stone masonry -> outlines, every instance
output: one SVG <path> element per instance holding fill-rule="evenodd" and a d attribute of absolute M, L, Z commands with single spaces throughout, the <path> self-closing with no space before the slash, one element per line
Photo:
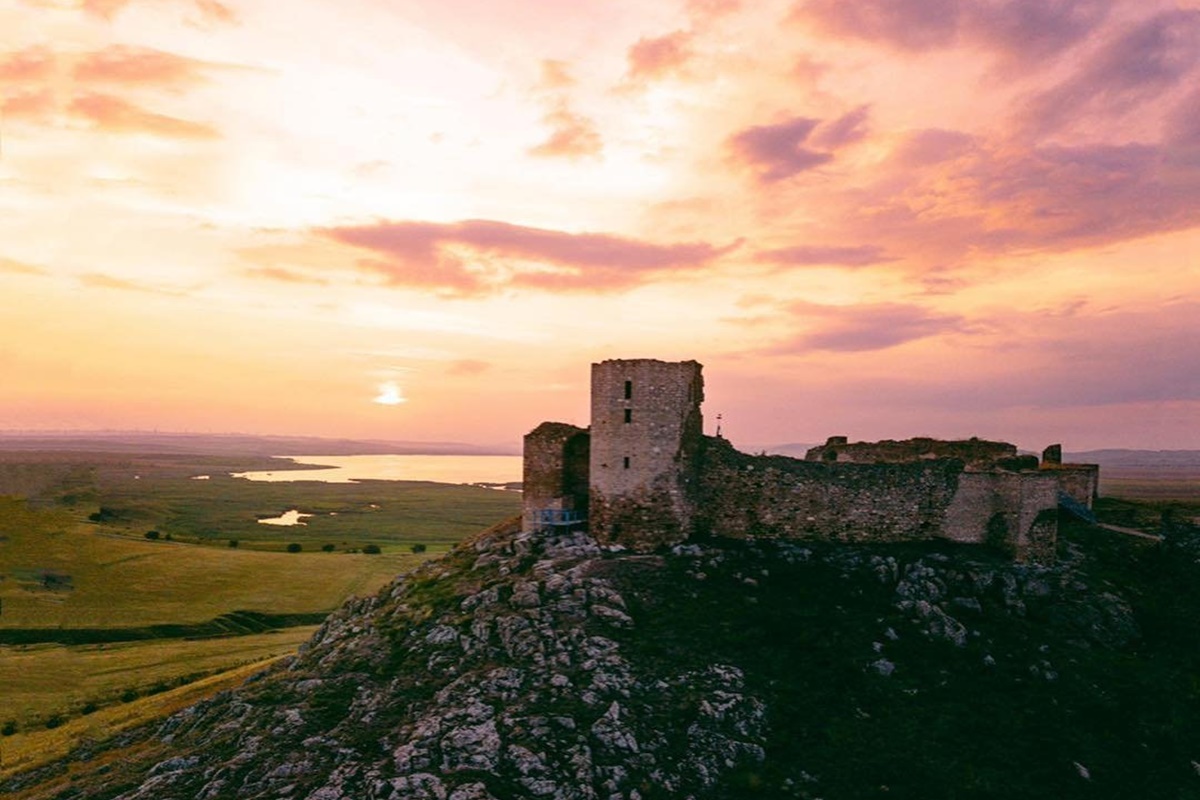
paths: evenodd
<path fill-rule="evenodd" d="M 628 543 L 644 547 L 678 542 L 690 536 L 695 512 L 696 456 L 703 433 L 700 406 L 704 396 L 700 364 L 694 361 L 672 363 L 648 359 L 605 361 L 592 366 L 591 392 L 590 529 L 601 542 Z"/>
<path fill-rule="evenodd" d="M 989 545 L 1021 561 L 1048 562 L 1054 559 L 1059 501 L 1064 495 L 1090 509 L 1098 481 L 1098 466 L 1061 464 L 1061 447 L 1051 445 L 1042 458 L 1019 454 L 1013 444 L 973 439 L 951 442 L 925 438 L 857 444 L 838 436 L 809 451 L 805 459 L 738 453 L 726 439 L 702 435 L 703 380 L 700 363 L 637 359 L 606 361 L 592 365 L 591 429 L 545 422 L 525 437 L 525 528 L 534 530 L 548 509 L 578 511 L 599 543 L 645 551 L 698 536 L 813 539 L 855 542 L 943 539 Z"/>

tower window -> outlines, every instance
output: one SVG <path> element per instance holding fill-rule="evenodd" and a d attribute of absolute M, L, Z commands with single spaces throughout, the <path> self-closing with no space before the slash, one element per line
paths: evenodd
<path fill-rule="evenodd" d="M 625 408 L 624 411 L 624 423 L 632 423 L 632 409 Z"/>
<path fill-rule="evenodd" d="M 624 399 L 628 400 L 632 398 L 632 392 L 633 384 L 631 380 L 625 380 L 624 383 Z"/>
<path fill-rule="evenodd" d="M 623 467 L 628 470 L 630 467 L 631 460 L 629 456 L 625 456 L 623 459 Z"/>

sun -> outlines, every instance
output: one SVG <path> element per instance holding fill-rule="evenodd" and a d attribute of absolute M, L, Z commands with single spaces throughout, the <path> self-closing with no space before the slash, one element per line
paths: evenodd
<path fill-rule="evenodd" d="M 407 402 L 407 400 L 399 386 L 396 382 L 390 381 L 379 384 L 378 388 L 379 394 L 373 398 L 373 402 L 384 405 L 398 405 Z"/>

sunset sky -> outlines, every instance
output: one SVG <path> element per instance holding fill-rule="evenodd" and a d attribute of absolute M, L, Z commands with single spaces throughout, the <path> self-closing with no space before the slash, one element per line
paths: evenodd
<path fill-rule="evenodd" d="M 1041 446 L 1200 448 L 1200 0 L 4 0 L 0 11 L 0 430 L 149 429 L 512 443 L 544 418 L 586 424 L 589 363 L 606 358 L 696 359 L 706 365 L 706 421 L 746 448 L 784 442 L 975 435 Z"/>

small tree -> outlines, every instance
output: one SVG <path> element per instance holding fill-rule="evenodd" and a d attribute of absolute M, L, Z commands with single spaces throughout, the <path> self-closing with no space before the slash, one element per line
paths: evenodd
<path fill-rule="evenodd" d="M 322 552 L 334 552 L 335 548 L 335 545 L 331 543 L 327 543 L 322 546 Z"/>
<path fill-rule="evenodd" d="M 239 545 L 239 541 L 235 539 L 229 539 L 228 542 L 228 547 L 233 548 L 237 548 Z"/>
<path fill-rule="evenodd" d="M 411 552 L 415 554 L 425 553 L 428 547 L 423 543 L 416 543 L 410 546 Z"/>
<path fill-rule="evenodd" d="M 301 552 L 302 546 L 298 543 L 291 543 L 287 545 L 286 551 L 290 553 L 296 553 Z"/>
<path fill-rule="evenodd" d="M 144 535 L 145 538 L 149 540 L 156 540 L 160 538 L 160 532 L 156 530 L 148 530 Z"/>
<path fill-rule="evenodd" d="M 366 554 L 381 554 L 381 549 L 378 545 L 374 544 L 368 544 L 362 548 L 362 552 Z"/>

